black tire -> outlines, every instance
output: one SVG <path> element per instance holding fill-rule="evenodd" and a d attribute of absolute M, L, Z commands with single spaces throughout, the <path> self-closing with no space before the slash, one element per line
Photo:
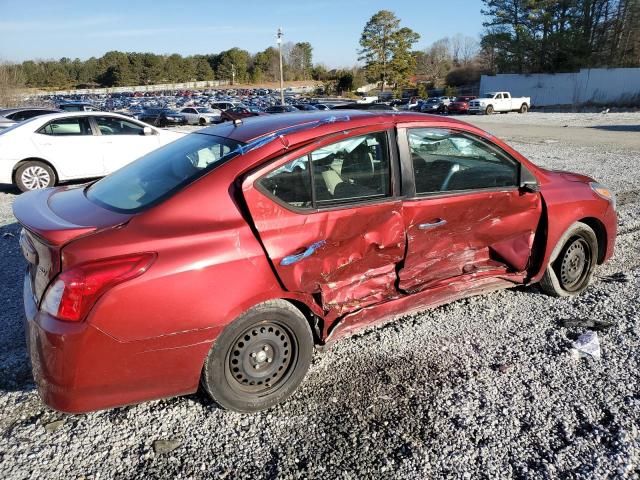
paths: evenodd
<path fill-rule="evenodd" d="M 23 192 L 50 187 L 54 186 L 57 182 L 57 177 L 55 171 L 46 163 L 39 161 L 26 161 L 19 165 L 14 175 L 14 181 L 16 186 Z"/>
<path fill-rule="evenodd" d="M 305 376 L 312 358 L 314 341 L 308 321 L 298 309 L 285 300 L 272 300 L 259 305 L 246 312 L 226 327 L 214 343 L 205 361 L 201 382 L 204 389 L 216 403 L 227 409 L 242 412 L 254 412 L 266 409 L 283 401 L 293 393 Z"/>
<path fill-rule="evenodd" d="M 528 112 L 528 108 L 527 104 L 522 104 L 519 110 L 518 109 L 518 113 L 523 114 Z"/>
<path fill-rule="evenodd" d="M 492 115 L 494 113 L 494 109 L 492 105 L 488 105 L 485 110 L 485 114 L 488 115 Z"/>
<path fill-rule="evenodd" d="M 199 125 L 201 126 L 205 126 L 206 124 L 207 123 L 205 118 L 200 118 L 199 121 Z"/>
<path fill-rule="evenodd" d="M 598 242 L 595 232 L 587 225 L 577 221 L 561 237 L 553 251 L 545 273 L 540 282 L 541 289 L 549 295 L 558 297 L 579 295 L 589 286 L 598 258 Z"/>

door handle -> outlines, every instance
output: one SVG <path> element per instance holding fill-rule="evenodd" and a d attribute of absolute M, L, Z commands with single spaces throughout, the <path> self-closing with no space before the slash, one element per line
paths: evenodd
<path fill-rule="evenodd" d="M 428 223 L 419 224 L 418 227 L 421 230 L 426 230 L 439 227 L 444 225 L 448 222 L 447 221 L 443 219 L 441 219 L 434 222 Z"/>
<path fill-rule="evenodd" d="M 290 255 L 283 258 L 280 263 L 281 266 L 287 266 L 298 262 L 310 256 L 318 249 L 325 245 L 326 241 L 322 240 L 316 242 L 311 245 L 303 252 L 299 254 Z"/>

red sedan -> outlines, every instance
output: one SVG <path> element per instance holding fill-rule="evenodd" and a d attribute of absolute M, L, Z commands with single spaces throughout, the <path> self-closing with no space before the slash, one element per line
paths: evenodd
<path fill-rule="evenodd" d="M 450 114 L 463 113 L 468 113 L 468 109 L 469 107 L 468 102 L 477 98 L 476 96 L 459 96 L 452 100 L 448 107 L 448 111 Z"/>
<path fill-rule="evenodd" d="M 223 407 L 246 412 L 267 408 L 286 399 L 303 380 L 315 348 L 354 331 L 416 311 L 491 290 L 539 282 L 543 291 L 556 296 L 576 295 L 587 288 L 595 268 L 613 255 L 616 227 L 615 199 L 609 189 L 582 175 L 539 168 L 498 139 L 473 126 L 451 119 L 412 113 L 344 111 L 338 115 L 322 112 L 262 116 L 200 130 L 149 154 L 89 186 L 63 187 L 23 193 L 14 203 L 14 214 L 24 227 L 20 241 L 28 266 L 24 281 L 27 334 L 34 375 L 42 400 L 52 408 L 67 412 L 82 412 L 195 392 L 200 384 Z"/>

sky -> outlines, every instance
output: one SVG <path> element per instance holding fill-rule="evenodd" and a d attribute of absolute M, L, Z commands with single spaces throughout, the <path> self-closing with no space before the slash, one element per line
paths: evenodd
<path fill-rule="evenodd" d="M 17 62 L 29 59 L 58 59 L 62 57 L 86 59 L 92 56 L 99 57 L 111 50 L 135 52 L 178 53 L 183 55 L 216 53 L 236 46 L 254 53 L 274 45 L 277 27 L 283 27 L 286 42 L 308 41 L 313 47 L 313 61 L 332 67 L 349 67 L 356 64 L 359 37 L 368 19 L 380 9 L 392 10 L 401 20 L 402 26 L 407 26 L 422 35 L 416 49 L 425 48 L 437 39 L 459 33 L 477 38 L 482 31 L 481 0 L 386 0 L 271 0 L 207 0 L 111 0 L 105 1 L 79 0 L 0 0 L 0 60 Z"/>

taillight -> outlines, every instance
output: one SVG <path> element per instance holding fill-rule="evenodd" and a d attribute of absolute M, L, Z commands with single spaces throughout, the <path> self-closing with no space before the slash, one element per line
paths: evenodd
<path fill-rule="evenodd" d="M 156 253 L 142 253 L 138 254 L 116 257 L 80 264 L 62 272 L 47 289 L 41 306 L 42 310 L 61 320 L 73 322 L 81 322 L 101 295 L 114 286 L 137 277 L 145 272 L 151 265 L 156 257 Z"/>

